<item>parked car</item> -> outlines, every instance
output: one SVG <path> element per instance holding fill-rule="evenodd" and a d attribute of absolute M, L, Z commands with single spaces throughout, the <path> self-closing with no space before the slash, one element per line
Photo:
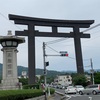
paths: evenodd
<path fill-rule="evenodd" d="M 65 94 L 72 93 L 76 94 L 77 92 L 75 87 L 73 86 L 68 86 L 66 90 L 65 88 Z"/>
<path fill-rule="evenodd" d="M 80 93 L 78 92 L 84 89 L 85 88 L 81 85 L 76 85 L 75 87 L 77 92 Z"/>
<path fill-rule="evenodd" d="M 100 84 L 96 84 L 92 85 L 88 85 L 85 89 L 79 91 L 80 96 L 81 95 L 86 94 L 91 94 L 95 95 L 99 93 L 100 93 Z"/>

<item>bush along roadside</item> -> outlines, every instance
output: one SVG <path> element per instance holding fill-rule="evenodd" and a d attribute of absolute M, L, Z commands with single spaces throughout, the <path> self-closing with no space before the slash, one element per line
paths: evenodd
<path fill-rule="evenodd" d="M 0 100 L 25 100 L 26 99 L 38 97 L 44 95 L 44 94 L 42 89 L 24 89 L 20 90 L 1 90 L 0 93 Z M 51 88 L 50 89 L 50 94 L 54 94 L 55 90 Z"/>
<path fill-rule="evenodd" d="M 55 93 L 55 89 L 51 88 L 50 89 L 50 94 L 54 94 Z M 49 92 L 49 88 L 47 88 L 47 94 Z"/>
<path fill-rule="evenodd" d="M 0 100 L 24 100 L 25 99 L 37 97 L 43 95 L 43 91 L 38 89 L 25 89 L 21 90 L 4 90 L 0 91 Z"/>
<path fill-rule="evenodd" d="M 23 85 L 23 89 L 40 89 L 40 85 L 38 84 L 33 84 L 29 85 Z"/>

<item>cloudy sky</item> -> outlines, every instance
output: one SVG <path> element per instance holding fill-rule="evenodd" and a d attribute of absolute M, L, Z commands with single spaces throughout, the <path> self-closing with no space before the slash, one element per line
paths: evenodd
<path fill-rule="evenodd" d="M 91 25 L 91 27 L 98 25 L 98 27 L 94 28 L 89 31 L 85 32 L 91 34 L 91 38 L 89 39 L 81 39 L 82 46 L 83 60 L 84 65 L 84 69 L 90 69 L 90 59 L 91 57 L 93 61 L 93 65 L 94 69 L 96 69 L 100 68 L 100 26 L 97 24 L 100 24 L 100 10 L 99 12 L 100 6 L 100 0 L 0 0 L 0 35 L 4 36 L 7 35 L 7 31 L 10 30 L 12 30 L 13 35 L 15 34 L 15 30 L 23 30 L 28 28 L 26 26 L 16 25 L 12 22 L 14 21 L 10 21 L 8 17 L 8 14 L 12 14 L 26 16 L 40 18 L 56 19 L 73 20 L 95 20 L 94 24 Z M 67 57 L 63 57 L 57 56 L 59 57 L 53 56 L 48 56 L 45 61 L 49 61 L 50 65 L 46 68 L 50 70 L 64 71 L 71 70 L 75 70 L 76 72 L 76 64 L 75 55 L 74 44 L 73 39 L 51 38 L 42 38 L 36 37 L 36 68 L 43 68 L 43 51 L 42 46 L 43 42 L 46 42 L 47 43 L 46 50 L 46 54 L 53 54 L 57 55 L 59 51 L 68 51 L 69 56 Z M 22 65 L 23 66 L 28 67 L 28 54 L 27 41 L 27 37 L 25 37 L 26 42 L 22 44 L 19 45 L 18 50 L 19 50 L 18 55 L 18 65 Z M 2 50 L 0 53 L 0 63 L 4 62 L 3 61 L 2 54 Z M 40 28 L 38 27 L 36 28 L 42 31 L 43 30 L 48 30 L 50 29 Z M 68 29 L 69 30 L 63 29 L 59 29 L 59 31 L 71 31 Z M 53 41 L 52 43 L 49 41 Z M 1 45 L 0 48 L 2 48 Z"/>

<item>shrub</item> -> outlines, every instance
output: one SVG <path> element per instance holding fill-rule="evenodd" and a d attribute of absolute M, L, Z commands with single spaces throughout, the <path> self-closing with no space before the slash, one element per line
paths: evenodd
<path fill-rule="evenodd" d="M 56 89 L 50 88 L 50 94 L 54 94 L 55 90 Z"/>
<path fill-rule="evenodd" d="M 38 84 L 33 84 L 29 85 L 23 85 L 23 89 L 40 89 L 40 85 Z"/>
<path fill-rule="evenodd" d="M 0 91 L 0 100 L 23 100 L 29 98 L 37 97 L 43 95 L 43 91 L 38 89 L 33 90 L 35 89 L 25 89 L 23 90 L 4 90 Z"/>

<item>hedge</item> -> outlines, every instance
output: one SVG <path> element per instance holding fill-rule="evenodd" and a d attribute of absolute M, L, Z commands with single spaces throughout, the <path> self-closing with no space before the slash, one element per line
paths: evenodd
<path fill-rule="evenodd" d="M 44 95 L 43 90 L 41 89 L 24 89 L 22 90 L 0 90 L 0 100 L 24 100 L 25 99 L 32 98 Z M 52 94 L 56 91 L 54 89 L 50 89 L 50 94 Z"/>
<path fill-rule="evenodd" d="M 55 90 L 56 89 L 50 88 L 50 94 L 54 94 Z"/>
<path fill-rule="evenodd" d="M 23 85 L 23 89 L 40 89 L 40 85 L 38 84 L 33 84 L 29 85 Z"/>
<path fill-rule="evenodd" d="M 24 89 L 22 90 L 4 90 L 0 91 L 0 100 L 23 100 L 29 98 L 37 97 L 43 95 L 43 91 L 38 89 L 33 90 L 35 89 Z"/>

